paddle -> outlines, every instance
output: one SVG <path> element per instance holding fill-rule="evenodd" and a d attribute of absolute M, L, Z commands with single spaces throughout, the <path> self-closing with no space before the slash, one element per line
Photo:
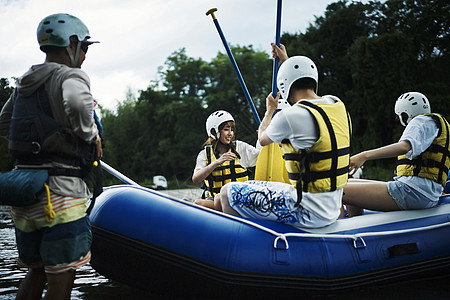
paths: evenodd
<path fill-rule="evenodd" d="M 263 147 L 258 157 L 255 172 L 255 180 L 274 181 L 290 183 L 281 150 L 278 144 L 273 143 Z M 275 34 L 276 45 L 280 46 L 281 17 L 281 7 L 282 1 L 278 0 L 277 5 L 276 36 Z M 272 92 L 272 96 L 276 98 L 277 92 L 277 82 L 276 82 L 278 70 L 279 59 L 277 56 L 274 60 L 273 65 Z"/>
<path fill-rule="evenodd" d="M 261 122 L 261 121 L 249 93 L 242 76 L 236 62 L 230 49 L 216 17 L 215 16 L 214 12 L 216 12 L 218 8 L 212 8 L 206 12 L 206 16 L 211 15 L 216 28 L 228 55 L 238 79 L 245 96 L 252 110 L 252 112 L 257 122 L 258 126 Z"/>
<path fill-rule="evenodd" d="M 123 182 L 130 185 L 134 185 L 141 186 L 123 174 L 113 168 L 103 161 L 101 161 L 101 167 L 110 174 L 117 178 Z"/>

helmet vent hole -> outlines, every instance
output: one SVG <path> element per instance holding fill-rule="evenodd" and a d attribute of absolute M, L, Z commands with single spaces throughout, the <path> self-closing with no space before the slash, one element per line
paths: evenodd
<path fill-rule="evenodd" d="M 65 21 L 63 20 L 58 20 L 58 23 L 65 23 Z"/>
<path fill-rule="evenodd" d="M 46 33 L 51 34 L 53 31 L 53 29 L 49 29 L 45 31 Z"/>
<path fill-rule="evenodd" d="M 294 69 L 299 69 L 299 65 L 294 65 Z"/>
<path fill-rule="evenodd" d="M 414 102 L 410 105 L 418 105 L 418 103 L 416 102 Z"/>
<path fill-rule="evenodd" d="M 46 25 L 50 24 L 50 21 L 46 21 L 42 24 Z"/>
<path fill-rule="evenodd" d="M 427 104 L 426 100 L 423 98 L 421 98 L 424 104 Z"/>
<path fill-rule="evenodd" d="M 316 67 L 313 65 L 311 65 L 311 69 L 314 69 Z"/>

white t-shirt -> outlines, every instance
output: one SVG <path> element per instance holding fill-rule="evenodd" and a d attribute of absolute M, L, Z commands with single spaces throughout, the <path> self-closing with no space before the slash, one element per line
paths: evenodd
<path fill-rule="evenodd" d="M 253 167 L 256 166 L 256 162 L 260 151 L 260 149 L 254 147 L 242 141 L 236 140 L 235 142 L 237 151 L 241 157 L 238 162 L 245 168 Z M 199 153 L 196 160 L 196 165 L 194 169 L 194 172 L 199 169 L 206 167 L 206 150 L 202 149 Z"/>
<path fill-rule="evenodd" d="M 411 150 L 404 155 L 409 159 L 413 159 L 425 151 L 432 143 L 439 133 L 438 126 L 432 117 L 423 115 L 418 115 L 411 120 L 406 127 L 399 141 L 405 140 L 410 142 L 411 146 Z M 393 179 L 395 180 L 403 182 L 421 193 L 425 197 L 432 201 L 436 201 L 442 193 L 443 187 L 440 183 L 416 176 L 397 176 Z"/>
<path fill-rule="evenodd" d="M 319 136 L 319 130 L 317 127 L 315 119 L 311 113 L 306 109 L 298 106 L 291 106 L 293 107 L 283 109 L 274 116 L 266 130 L 268 136 L 274 143 L 281 143 L 284 139 L 288 139 L 292 145 L 296 150 L 304 149 L 309 150 L 315 143 Z M 307 209 L 322 219 L 331 220 L 335 220 L 338 218 L 342 204 L 343 188 L 335 191 L 322 193 L 313 193 L 303 192 L 301 206 Z M 322 98 L 308 101 L 312 103 L 325 103 L 332 104 L 336 102 L 338 98 L 334 96 L 327 95 Z M 292 193 L 296 199 L 296 193 Z"/>

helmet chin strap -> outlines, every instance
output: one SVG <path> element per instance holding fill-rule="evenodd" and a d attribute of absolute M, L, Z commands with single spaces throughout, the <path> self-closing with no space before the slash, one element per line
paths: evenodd
<path fill-rule="evenodd" d="M 72 68 L 76 68 L 77 67 L 78 57 L 79 59 L 79 54 L 81 46 L 81 42 L 79 40 L 77 43 L 76 53 L 75 54 L 75 59 L 73 56 L 70 46 L 67 46 L 66 49 L 69 55 L 71 62 L 71 66 Z"/>

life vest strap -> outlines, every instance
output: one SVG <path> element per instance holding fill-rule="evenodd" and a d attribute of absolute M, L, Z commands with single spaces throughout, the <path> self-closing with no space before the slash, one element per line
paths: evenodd
<path fill-rule="evenodd" d="M 322 117 L 326 127 L 327 127 L 331 145 L 331 149 L 332 154 L 336 154 L 329 158 L 331 158 L 331 166 L 330 171 L 327 176 L 329 177 L 331 182 L 330 185 L 330 190 L 332 191 L 336 190 L 337 186 L 338 156 L 336 155 L 338 148 L 336 135 L 332 125 L 330 119 L 325 111 L 320 107 L 314 104 L 307 101 L 301 101 L 300 103 L 311 108 L 316 110 Z M 304 179 L 305 182 L 304 185 L 306 188 L 308 186 L 309 180 Z M 306 161 L 306 166 L 308 166 L 310 162 Z M 308 170 L 304 173 L 310 173 L 310 170 Z"/>
<path fill-rule="evenodd" d="M 446 148 L 442 146 L 435 144 L 431 144 L 429 148 L 427 150 L 434 153 L 442 153 L 444 156 L 449 157 L 450 157 L 450 151 Z"/>
<path fill-rule="evenodd" d="M 286 160 L 297 161 L 301 161 L 304 157 L 305 156 L 304 152 L 300 153 L 286 153 L 283 155 L 283 159 Z"/>
<path fill-rule="evenodd" d="M 222 175 L 212 175 L 210 176 L 214 178 L 214 181 L 222 181 L 229 180 L 236 181 L 236 179 L 248 176 L 248 172 L 247 170 L 241 173 L 233 173 Z"/>
<path fill-rule="evenodd" d="M 328 178 L 330 178 L 334 173 L 336 176 L 340 176 L 345 174 L 349 172 L 349 166 L 344 166 L 346 167 L 339 168 L 335 171 L 337 172 L 332 172 L 331 170 L 318 172 L 311 171 L 307 174 L 304 175 L 304 180 L 305 182 L 309 182 L 321 179 Z M 335 190 L 336 189 L 332 189 L 331 191 Z M 307 191 L 306 189 L 305 192 Z"/>
<path fill-rule="evenodd" d="M 418 176 L 417 175 L 420 171 L 422 167 L 434 168 L 438 168 L 442 173 L 448 174 L 449 170 L 450 169 L 440 162 L 431 159 L 427 159 L 421 160 L 422 159 L 414 160 L 410 160 L 406 158 L 398 160 L 397 161 L 396 166 L 403 165 L 408 165 L 415 166 L 414 171 L 414 176 Z"/>
<path fill-rule="evenodd" d="M 334 158 L 337 156 L 344 156 L 350 154 L 350 147 L 344 147 L 346 148 L 334 149 L 329 151 L 323 152 L 317 152 L 309 153 L 308 156 L 308 161 L 311 162 L 320 162 L 318 161 L 323 160 L 327 159 Z"/>

